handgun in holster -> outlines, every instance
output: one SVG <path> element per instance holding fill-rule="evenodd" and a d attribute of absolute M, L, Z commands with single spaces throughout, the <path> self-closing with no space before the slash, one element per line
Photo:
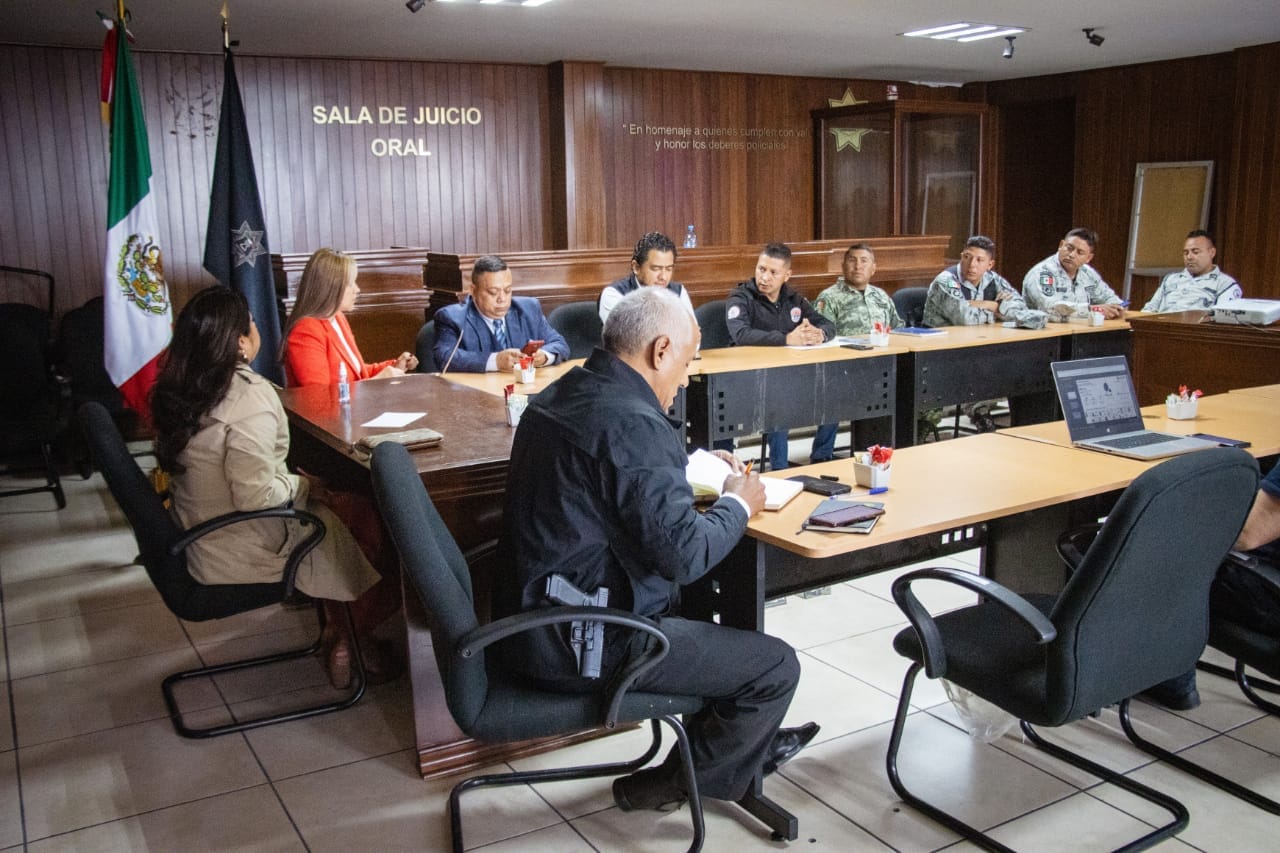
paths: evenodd
<path fill-rule="evenodd" d="M 599 678 L 601 670 L 604 641 L 604 623 L 594 620 L 576 620 L 569 624 L 571 628 L 570 640 L 577 662 L 580 675 L 587 678 Z M 552 574 L 547 578 L 546 595 L 548 599 L 560 605 L 607 607 L 609 592 L 607 587 L 600 587 L 591 595 L 586 594 L 561 574 Z"/>

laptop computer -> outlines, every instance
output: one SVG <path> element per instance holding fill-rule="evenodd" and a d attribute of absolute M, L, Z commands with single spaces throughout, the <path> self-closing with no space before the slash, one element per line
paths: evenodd
<path fill-rule="evenodd" d="M 1156 459 L 1219 446 L 1215 442 L 1145 429 L 1126 359 L 1122 355 L 1051 363 L 1055 385 L 1073 446 L 1139 459 Z"/>

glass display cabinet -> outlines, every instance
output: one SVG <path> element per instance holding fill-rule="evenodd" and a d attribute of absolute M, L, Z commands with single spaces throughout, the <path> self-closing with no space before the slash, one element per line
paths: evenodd
<path fill-rule="evenodd" d="M 865 235 L 901 236 L 927 234 L 950 236 L 947 257 L 958 257 L 965 238 L 976 233 L 988 233 L 995 223 L 994 149 L 988 142 L 990 134 L 988 107 L 982 104 L 901 100 L 813 110 L 815 147 L 815 238 L 826 239 Z"/>

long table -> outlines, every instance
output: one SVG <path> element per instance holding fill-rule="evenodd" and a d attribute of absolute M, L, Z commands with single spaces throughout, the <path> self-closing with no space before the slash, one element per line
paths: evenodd
<path fill-rule="evenodd" d="M 895 446 L 902 448 L 919 443 L 916 431 L 919 420 L 926 412 L 940 407 L 1008 397 L 1015 425 L 1052 421 L 1058 414 L 1050 365 L 1054 361 L 1129 353 L 1130 337 L 1128 321 L 1119 318 L 1097 326 L 1069 323 L 1052 323 L 1039 330 L 1008 328 L 999 324 L 947 327 L 941 334 L 922 336 L 893 335 L 892 343 L 908 350 L 899 360 L 897 374 Z"/>

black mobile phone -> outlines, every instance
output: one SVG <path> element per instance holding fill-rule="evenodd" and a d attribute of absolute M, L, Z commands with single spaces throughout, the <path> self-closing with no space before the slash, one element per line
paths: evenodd
<path fill-rule="evenodd" d="M 805 475 L 798 475 L 787 478 L 791 480 L 801 482 L 804 490 L 810 492 L 829 497 L 850 492 L 852 488 L 850 485 Z"/>
<path fill-rule="evenodd" d="M 1251 442 L 1244 440 L 1236 439 L 1205 433 L 1194 433 L 1190 437 L 1202 439 L 1215 442 L 1221 446 L 1225 447 L 1242 448 L 1247 448 L 1251 446 Z"/>
<path fill-rule="evenodd" d="M 843 343 L 840 347 L 861 351 L 872 350 L 875 348 L 869 344 L 853 343 Z"/>

